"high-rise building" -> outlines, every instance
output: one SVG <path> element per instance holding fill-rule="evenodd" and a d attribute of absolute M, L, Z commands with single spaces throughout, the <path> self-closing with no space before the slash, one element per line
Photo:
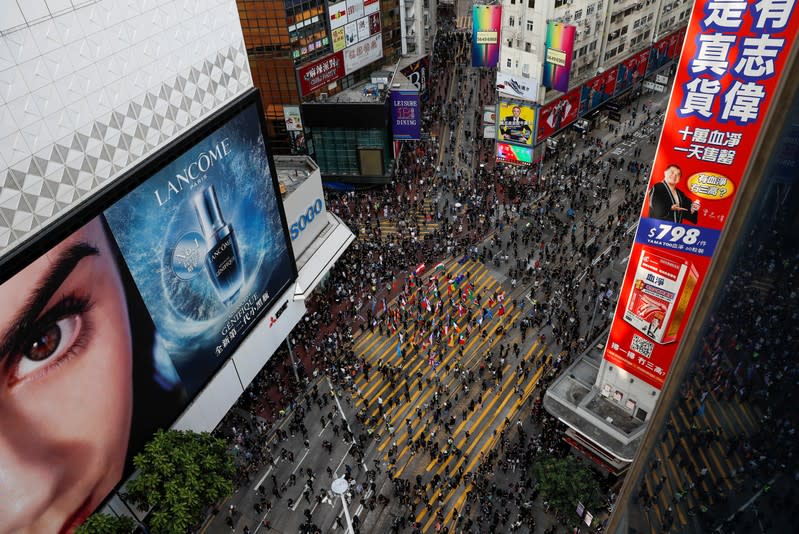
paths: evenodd
<path fill-rule="evenodd" d="M 648 0 L 502 0 L 502 42 L 499 70 L 504 73 L 541 81 L 541 70 L 546 58 L 546 39 L 548 22 L 574 26 L 575 32 L 569 87 L 575 87 L 592 77 L 613 67 L 625 59 L 649 47 L 663 37 L 683 27 L 688 19 L 693 4 L 687 0 L 679 0 L 671 2 Z M 560 93 L 542 97 L 541 103 L 557 97 Z"/>
<path fill-rule="evenodd" d="M 343 0 L 339 2 L 327 2 L 323 0 L 236 0 L 254 84 L 260 89 L 267 122 L 269 139 L 278 154 L 304 153 L 305 149 L 299 142 L 300 135 L 286 127 L 286 121 L 302 102 L 327 98 L 370 78 L 371 72 L 381 65 L 377 60 L 392 61 L 398 59 L 409 31 L 401 23 L 401 15 L 405 14 L 397 0 Z M 419 27 L 414 32 L 414 37 L 420 39 L 425 35 L 420 26 L 426 19 L 422 9 L 410 9 Z M 417 49 L 420 44 L 411 40 Z"/>

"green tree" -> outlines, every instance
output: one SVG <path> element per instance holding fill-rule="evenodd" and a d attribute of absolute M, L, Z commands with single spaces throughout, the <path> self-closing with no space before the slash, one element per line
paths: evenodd
<path fill-rule="evenodd" d="M 141 453 L 136 455 L 133 462 L 138 476 L 126 484 L 127 498 L 142 509 L 151 510 L 146 522 L 155 534 L 182 534 L 202 520 L 206 507 L 233 493 L 234 461 L 227 448 L 226 442 L 207 433 L 197 433 L 189 431 L 162 430 L 157 432 Z"/>
<path fill-rule="evenodd" d="M 572 455 L 565 458 L 546 457 L 536 460 L 533 466 L 534 475 L 538 481 L 541 494 L 550 506 L 567 517 L 576 516 L 575 512 L 578 502 L 582 502 L 588 510 L 595 514 L 602 505 L 601 490 L 593 471 L 589 468 L 578 463 Z"/>
<path fill-rule="evenodd" d="M 124 516 L 117 516 L 101 513 L 95 513 L 77 528 L 75 534 L 130 534 L 135 527 L 135 523 L 130 517 Z"/>

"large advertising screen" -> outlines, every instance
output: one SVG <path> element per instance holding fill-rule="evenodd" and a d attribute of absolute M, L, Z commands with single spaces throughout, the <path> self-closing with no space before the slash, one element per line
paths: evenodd
<path fill-rule="evenodd" d="M 499 100 L 498 109 L 499 122 L 497 130 L 497 140 L 506 143 L 518 144 L 526 146 L 532 146 L 534 137 L 533 133 L 535 125 L 535 110 L 532 106 L 505 100 Z"/>
<path fill-rule="evenodd" d="M 584 84 L 581 89 L 580 114 L 584 114 L 609 100 L 614 94 L 617 76 L 617 67 L 613 67 L 607 71 L 593 78 Z"/>
<path fill-rule="evenodd" d="M 393 136 L 395 140 L 417 140 L 421 138 L 420 100 L 417 90 L 402 90 L 392 89 L 391 94 L 391 106 L 392 128 Z"/>
<path fill-rule="evenodd" d="M 548 88 L 560 91 L 564 93 L 568 92 L 569 79 L 574 49 L 574 44 L 576 33 L 576 27 L 558 22 L 550 21 L 547 26 L 546 43 L 546 54 L 544 68 L 543 85 Z"/>
<path fill-rule="evenodd" d="M 0 455 L 3 503 L 0 531 L 72 532 L 130 472 L 131 459 L 158 428 L 168 427 L 233 352 L 254 325 L 297 276 L 271 162 L 263 138 L 257 93 L 252 93 L 119 184 L 126 188 L 139 184 L 122 198 L 116 187 L 76 213 L 71 220 L 40 239 L 42 254 L 0 285 L 0 296 L 5 304 L 0 311 L 4 382 L 2 435 L 4 454 Z M 66 236 L 64 228 L 79 228 Z"/>
<path fill-rule="evenodd" d="M 567 126 L 577 119 L 580 102 L 581 89 L 578 87 L 554 101 L 540 108 L 537 126 L 538 130 L 537 143 L 550 136 L 554 133 Z"/>
<path fill-rule="evenodd" d="M 518 165 L 530 165 L 532 162 L 532 148 L 530 148 L 497 142 L 496 162 L 508 163 Z"/>
<path fill-rule="evenodd" d="M 473 21 L 472 34 L 472 66 L 493 68 L 498 64 L 500 49 L 500 37 L 502 21 L 502 5 L 473 5 L 472 12 Z"/>
<path fill-rule="evenodd" d="M 606 348 L 604 358 L 658 389 L 662 388 L 723 230 L 742 182 L 781 74 L 796 39 L 799 17 L 790 2 L 772 9 L 739 9 L 721 12 L 713 3 L 695 4 L 677 72 L 639 223 Z"/>

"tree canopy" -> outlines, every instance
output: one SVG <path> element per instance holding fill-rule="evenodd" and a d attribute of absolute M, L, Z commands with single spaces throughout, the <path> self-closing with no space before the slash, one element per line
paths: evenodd
<path fill-rule="evenodd" d="M 578 502 L 583 503 L 587 510 L 593 511 L 595 516 L 602 503 L 602 492 L 594 473 L 589 467 L 579 464 L 572 455 L 563 458 L 551 457 L 542 457 L 534 462 L 533 471 L 538 481 L 541 494 L 551 507 L 568 517 L 576 517 L 576 510 Z"/>
<path fill-rule="evenodd" d="M 75 534 L 130 534 L 135 526 L 135 522 L 131 518 L 124 516 L 117 516 L 101 513 L 95 513 L 77 528 Z"/>
<path fill-rule="evenodd" d="M 126 485 L 126 498 L 140 508 L 151 510 L 146 522 L 155 534 L 183 534 L 201 521 L 207 506 L 231 494 L 234 488 L 232 481 L 234 470 L 232 455 L 228 451 L 226 442 L 207 433 L 197 433 L 189 431 L 160 430 L 134 459 L 137 476 Z"/>

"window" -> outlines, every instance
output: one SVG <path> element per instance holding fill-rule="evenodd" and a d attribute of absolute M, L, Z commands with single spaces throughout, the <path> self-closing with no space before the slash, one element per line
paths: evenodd
<path fill-rule="evenodd" d="M 555 8 L 561 7 L 567 3 L 567 0 L 555 0 L 554 5 Z"/>
<path fill-rule="evenodd" d="M 526 25 L 526 27 L 528 31 L 532 31 L 533 29 L 533 21 L 531 20 L 527 20 Z"/>
<path fill-rule="evenodd" d="M 512 66 L 512 61 L 509 57 L 506 62 L 506 66 L 509 68 L 513 67 Z"/>
<path fill-rule="evenodd" d="M 628 31 L 628 26 L 624 26 L 621 30 L 620 36 L 621 35 L 626 35 Z"/>
<path fill-rule="evenodd" d="M 525 52 L 531 52 L 531 43 L 529 42 L 525 42 Z"/>
<path fill-rule="evenodd" d="M 511 5 L 515 5 L 516 4 L 516 0 L 511 0 Z"/>
<path fill-rule="evenodd" d="M 513 48 L 513 40 L 508 38 L 507 45 L 509 48 Z"/>
<path fill-rule="evenodd" d="M 528 0 L 528 8 L 533 9 L 535 6 L 535 0 Z"/>
<path fill-rule="evenodd" d="M 576 20 L 580 20 L 582 17 L 582 10 L 580 9 L 581 10 L 576 10 L 574 14 L 574 19 Z"/>
<path fill-rule="evenodd" d="M 509 26 L 514 28 L 515 20 L 514 16 L 510 16 L 509 19 Z"/>

